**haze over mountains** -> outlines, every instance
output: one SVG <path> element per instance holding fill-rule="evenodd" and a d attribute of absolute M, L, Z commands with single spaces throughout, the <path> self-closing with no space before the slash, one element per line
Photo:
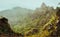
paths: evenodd
<path fill-rule="evenodd" d="M 29 17 L 29 15 L 32 16 L 32 19 L 34 16 L 35 18 L 38 17 L 39 15 L 43 15 L 48 10 L 49 10 L 49 9 L 52 10 L 54 8 L 46 6 L 44 3 L 42 3 L 41 7 L 38 8 L 36 8 L 36 10 L 26 9 L 27 8 L 15 7 L 11 9 L 5 10 L 4 11 L 0 11 L 0 16 L 2 16 L 8 18 L 9 21 L 9 23 L 13 25 L 14 24 L 20 23 L 23 19 L 28 16 Z M 48 8 L 50 8 L 48 9 Z M 34 12 L 34 13 L 33 12 Z M 33 13 L 33 14 L 32 14 Z M 28 19 L 28 18 L 27 19 Z"/>
<path fill-rule="evenodd" d="M 8 10 L 0 11 L 0 16 L 3 16 L 7 18 L 12 27 L 13 31 L 17 33 L 21 33 L 25 35 L 26 35 L 26 37 L 29 37 L 27 36 L 31 37 L 36 37 L 38 34 L 38 37 L 41 37 L 39 36 L 43 37 L 47 36 L 47 37 L 53 32 L 56 30 L 57 26 L 56 24 L 58 23 L 57 20 L 58 22 L 58 18 L 56 14 L 59 8 L 57 6 L 55 10 L 53 7 L 48 6 L 44 3 L 42 3 L 41 7 L 37 7 L 35 10 L 25 9 L 27 8 L 15 7 L 13 8 Z M 60 9 L 59 11 L 58 15 L 60 13 Z M 35 34 L 36 34 L 36 35 L 35 36 Z M 45 36 L 45 34 L 46 34 L 46 35 Z"/>
<path fill-rule="evenodd" d="M 2 11 L 0 11 L 0 16 L 2 16 L 8 18 L 10 24 L 16 24 L 18 20 L 19 21 L 21 20 L 27 15 L 25 14 L 31 13 L 34 11 L 29 9 L 18 7 L 14 7 L 14 8 Z"/>
<path fill-rule="evenodd" d="M 14 27 L 13 25 L 13 30 L 15 30 L 15 32 L 22 33 L 23 33 L 33 30 L 31 29 L 35 29 L 35 28 L 39 30 L 39 29 L 42 30 L 40 28 L 44 26 L 45 24 L 49 22 L 50 24 L 49 20 L 50 22 L 50 18 L 52 21 L 52 17 L 55 17 L 55 13 L 56 13 L 54 8 L 49 6 L 46 6 L 45 3 L 42 3 L 41 7 L 36 8 L 36 10 L 34 10 L 34 11 L 31 15 L 30 13 L 26 14 L 27 16 L 25 18 L 25 15 L 23 19 L 22 17 L 23 20 L 17 22 L 17 23 Z M 18 19 L 20 20 L 19 17 Z"/>

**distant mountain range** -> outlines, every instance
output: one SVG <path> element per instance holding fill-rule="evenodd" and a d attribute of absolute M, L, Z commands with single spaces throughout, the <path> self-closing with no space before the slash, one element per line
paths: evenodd
<path fill-rule="evenodd" d="M 10 24 L 16 24 L 17 22 L 18 21 L 22 19 L 24 19 L 22 18 L 26 16 L 26 14 L 31 13 L 34 11 L 29 9 L 19 7 L 15 7 L 13 8 L 8 10 L 0 11 L 0 16 L 6 17 L 9 21 Z"/>

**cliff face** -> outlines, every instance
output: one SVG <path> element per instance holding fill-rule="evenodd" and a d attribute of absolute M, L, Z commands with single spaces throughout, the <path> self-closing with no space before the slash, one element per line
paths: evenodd
<path fill-rule="evenodd" d="M 5 34 L 9 33 L 12 33 L 13 31 L 11 29 L 9 24 L 8 23 L 8 19 L 4 17 L 1 17 L 0 20 L 0 33 L 7 33 Z"/>
<path fill-rule="evenodd" d="M 4 17 L 1 17 L 0 20 L 0 37 L 23 37 L 23 35 L 18 33 L 13 32 L 13 31 L 10 27 L 9 22 L 8 24 L 8 19 Z"/>

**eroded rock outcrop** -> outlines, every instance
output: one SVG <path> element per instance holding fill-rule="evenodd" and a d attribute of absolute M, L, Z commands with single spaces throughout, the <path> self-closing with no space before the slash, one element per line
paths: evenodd
<path fill-rule="evenodd" d="M 8 24 L 8 19 L 4 17 L 0 17 L 0 36 L 3 37 L 3 36 L 10 37 L 25 37 L 20 33 L 15 33 L 11 28 L 9 22 Z"/>

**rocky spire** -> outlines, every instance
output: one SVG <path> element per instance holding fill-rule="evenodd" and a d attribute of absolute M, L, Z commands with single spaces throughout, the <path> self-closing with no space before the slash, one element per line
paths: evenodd
<path fill-rule="evenodd" d="M 45 3 L 42 3 L 41 8 L 46 8 L 47 7 Z"/>

